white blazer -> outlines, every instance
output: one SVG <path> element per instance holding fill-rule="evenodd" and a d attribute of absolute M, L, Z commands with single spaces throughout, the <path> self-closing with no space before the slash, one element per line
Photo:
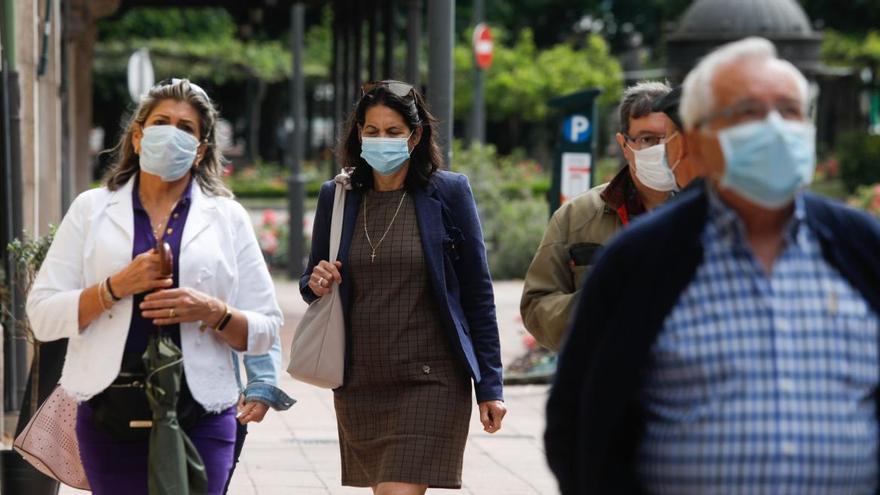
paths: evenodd
<path fill-rule="evenodd" d="M 132 260 L 134 218 L 132 202 L 133 179 L 115 192 L 103 187 L 84 192 L 76 198 L 61 223 L 28 297 L 27 312 L 36 337 L 42 341 L 70 338 L 61 381 L 62 388 L 79 401 L 87 400 L 107 388 L 118 375 L 133 309 L 133 297 L 126 297 L 102 314 L 80 333 L 78 326 L 78 304 L 82 290 L 123 269 Z M 248 215 L 244 208 L 233 199 L 207 196 L 195 181 L 192 188 L 192 201 L 182 236 L 179 264 L 179 286 L 192 288 L 218 298 L 244 313 L 248 322 L 247 354 L 264 354 L 270 349 L 283 322 L 272 282 Z M 218 412 L 236 403 L 239 394 L 229 345 L 211 331 L 199 331 L 200 322 L 181 324 L 181 341 L 186 379 L 193 396 L 207 411 Z"/>

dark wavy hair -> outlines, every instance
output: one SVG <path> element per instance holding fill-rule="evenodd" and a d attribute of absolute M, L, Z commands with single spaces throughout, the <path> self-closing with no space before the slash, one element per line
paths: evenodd
<path fill-rule="evenodd" d="M 384 105 L 401 115 L 408 128 L 412 131 L 421 126 L 422 130 L 421 139 L 412 151 L 404 187 L 408 190 L 427 185 L 432 175 L 442 164 L 442 157 L 437 140 L 437 122 L 421 94 L 414 88 L 406 95 L 401 97 L 389 90 L 387 86 L 379 83 L 363 95 L 346 122 L 343 140 L 339 144 L 337 153 L 340 164 L 344 167 L 354 169 L 351 173 L 353 188 L 357 190 L 369 189 L 373 187 L 373 169 L 361 156 L 361 144 L 358 126 L 363 126 L 367 110 L 378 105 Z"/>

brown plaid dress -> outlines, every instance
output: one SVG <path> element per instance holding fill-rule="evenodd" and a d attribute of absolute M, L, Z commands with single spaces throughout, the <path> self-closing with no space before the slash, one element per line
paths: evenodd
<path fill-rule="evenodd" d="M 441 324 L 423 253 L 414 204 L 409 194 L 404 200 L 398 215 L 385 238 L 377 247 L 375 259 L 371 262 L 371 251 L 364 234 L 364 213 L 372 243 L 376 247 L 400 202 L 403 190 L 384 192 L 368 191 L 362 201 L 350 250 L 349 266 L 353 288 L 351 315 L 350 363 L 344 388 L 335 394 L 342 463 L 342 484 L 352 486 L 374 486 L 381 482 L 406 482 L 440 488 L 460 488 L 463 457 L 471 411 L 471 380 L 463 365 L 454 355 L 448 338 Z"/>

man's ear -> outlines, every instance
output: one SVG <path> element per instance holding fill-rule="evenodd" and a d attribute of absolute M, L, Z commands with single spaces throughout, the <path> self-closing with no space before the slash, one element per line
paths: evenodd
<path fill-rule="evenodd" d="M 679 159 L 684 160 L 688 157 L 690 152 L 689 147 L 688 138 L 684 132 L 685 131 L 679 131 L 680 147 L 681 150 Z"/>
<path fill-rule="evenodd" d="M 634 156 L 631 151 L 626 144 L 626 140 L 624 135 L 619 132 L 615 134 L 615 138 L 620 148 L 624 158 L 627 163 L 632 164 L 634 160 Z"/>

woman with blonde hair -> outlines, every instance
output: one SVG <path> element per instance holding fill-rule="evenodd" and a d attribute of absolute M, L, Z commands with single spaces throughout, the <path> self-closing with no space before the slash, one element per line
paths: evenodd
<path fill-rule="evenodd" d="M 236 433 L 235 405 L 240 395 L 231 350 L 263 355 L 274 345 L 282 319 L 271 280 L 247 213 L 221 181 L 221 156 L 216 139 L 217 112 L 204 90 L 187 80 L 175 79 L 157 84 L 142 98 L 115 150 L 118 156 L 102 187 L 86 191 L 75 200 L 63 220 L 28 299 L 28 314 L 38 340 L 70 339 L 60 386 L 80 402 L 77 413 L 77 437 L 85 471 L 94 494 L 147 493 L 148 449 L 147 428 L 135 428 L 143 417 L 152 418 L 143 390 L 145 349 L 151 336 L 162 331 L 181 349 L 183 365 L 176 416 L 204 463 L 209 494 L 221 493 L 232 465 Z M 170 273 L 164 268 L 158 247 L 167 244 L 172 254 Z"/>

